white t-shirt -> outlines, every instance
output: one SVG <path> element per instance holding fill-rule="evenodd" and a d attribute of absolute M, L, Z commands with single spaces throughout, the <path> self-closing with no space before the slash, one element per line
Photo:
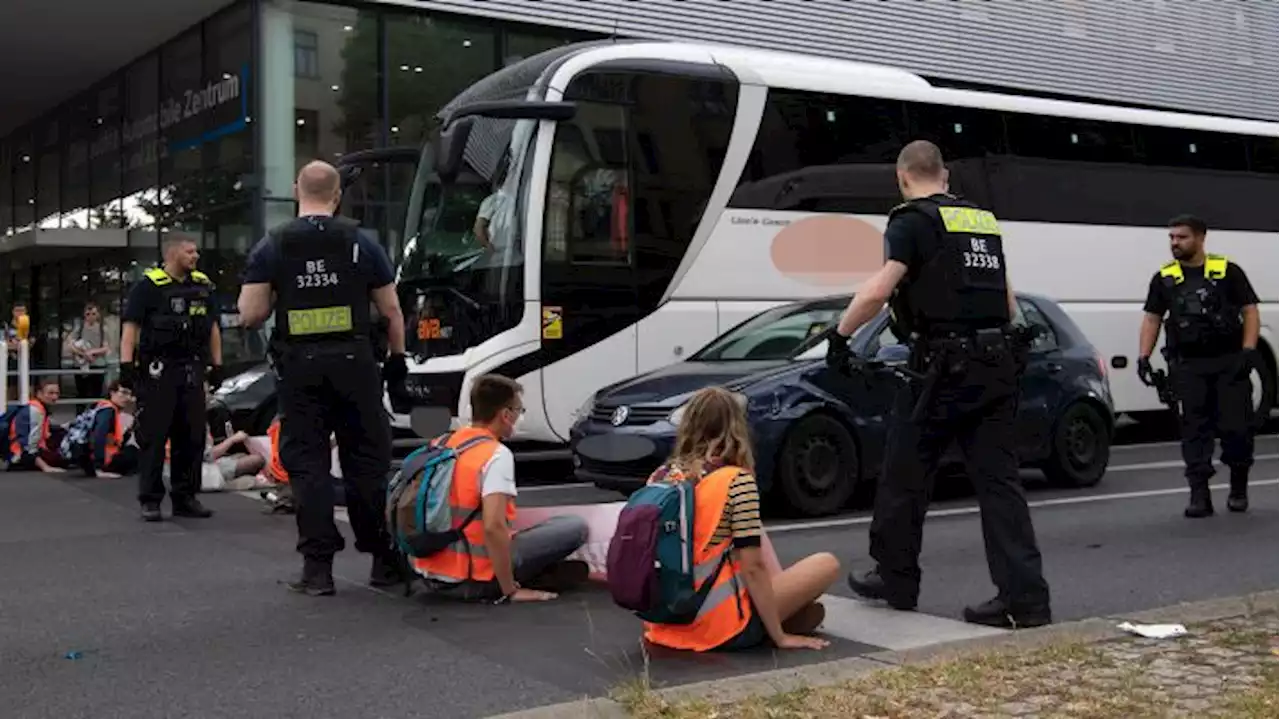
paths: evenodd
<path fill-rule="evenodd" d="M 507 446 L 500 444 L 482 470 L 481 489 L 482 497 L 486 497 L 492 494 L 505 494 L 513 497 L 517 495 L 515 476 L 514 454 Z"/>

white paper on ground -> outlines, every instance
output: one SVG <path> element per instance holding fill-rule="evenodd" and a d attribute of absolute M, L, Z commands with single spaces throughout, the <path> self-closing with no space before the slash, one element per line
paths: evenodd
<path fill-rule="evenodd" d="M 1148 638 L 1159 639 L 1164 639 L 1182 636 L 1188 633 L 1184 625 L 1180 624 L 1154 624 L 1146 625 L 1124 622 L 1116 626 L 1118 629 Z"/>

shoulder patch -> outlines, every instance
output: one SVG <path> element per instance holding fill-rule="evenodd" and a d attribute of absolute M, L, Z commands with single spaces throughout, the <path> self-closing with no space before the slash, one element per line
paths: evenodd
<path fill-rule="evenodd" d="M 159 285 L 169 284 L 172 280 L 162 268 L 156 267 L 147 269 L 143 275 L 154 284 Z"/>
<path fill-rule="evenodd" d="M 1171 260 L 1161 265 L 1161 269 L 1168 269 L 1178 264 L 1178 260 Z"/>
<path fill-rule="evenodd" d="M 210 279 L 205 273 L 198 271 L 192 271 L 191 276 L 194 281 L 205 284 L 212 284 Z"/>

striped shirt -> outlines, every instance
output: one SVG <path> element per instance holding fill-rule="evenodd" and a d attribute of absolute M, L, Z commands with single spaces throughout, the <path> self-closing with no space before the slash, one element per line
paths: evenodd
<path fill-rule="evenodd" d="M 712 546 L 731 539 L 735 548 L 759 547 L 764 530 L 761 516 L 759 490 L 754 476 L 744 470 L 731 482 L 725 508 L 712 539 Z M 687 477 L 681 468 L 662 465 L 649 477 L 649 482 L 657 481 L 664 478 L 683 482 Z M 703 477 L 719 467 L 714 464 L 704 469 Z"/>

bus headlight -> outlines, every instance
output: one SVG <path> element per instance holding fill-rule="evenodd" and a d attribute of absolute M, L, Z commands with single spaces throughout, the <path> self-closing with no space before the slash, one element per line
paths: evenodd
<path fill-rule="evenodd" d="M 681 405 L 671 412 L 668 417 L 668 421 L 673 425 L 678 426 L 685 413 L 687 405 Z"/>

